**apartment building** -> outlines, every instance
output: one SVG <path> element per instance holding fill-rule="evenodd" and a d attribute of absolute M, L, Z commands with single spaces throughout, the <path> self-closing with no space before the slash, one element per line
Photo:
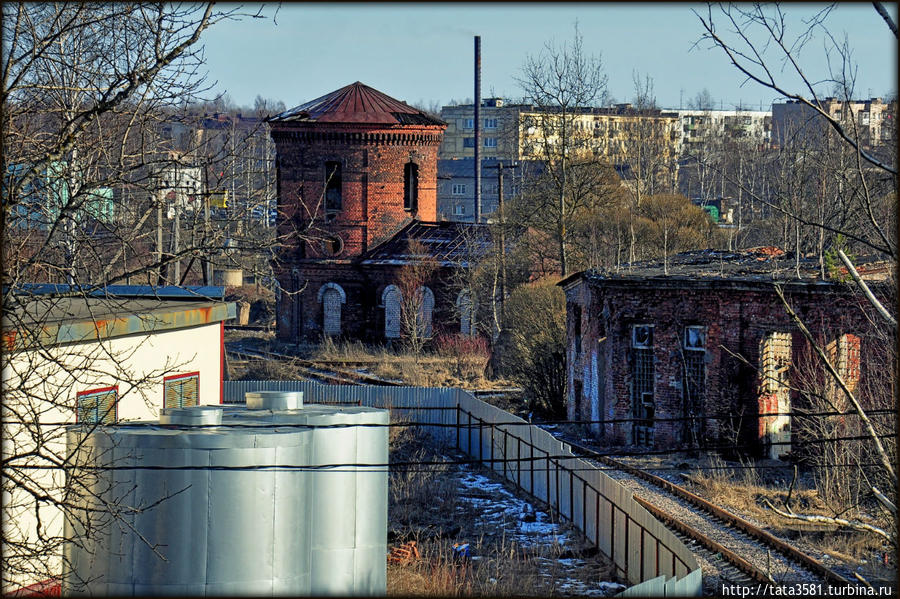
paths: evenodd
<path fill-rule="evenodd" d="M 862 100 L 843 101 L 829 96 L 822 103 L 822 109 L 831 117 L 841 122 L 845 130 L 851 137 L 859 139 L 863 148 L 872 149 L 894 144 L 897 113 L 897 100 L 886 102 L 881 98 Z M 831 130 L 828 122 L 812 108 L 798 101 L 789 101 L 772 104 L 773 142 L 779 146 L 798 140 L 811 139 L 815 136 L 820 136 Z"/>
<path fill-rule="evenodd" d="M 481 157 L 487 159 L 519 160 L 546 159 L 546 144 L 554 145 L 560 142 L 563 125 L 571 132 L 570 142 L 573 146 L 593 155 L 607 157 L 616 164 L 628 161 L 628 146 L 636 139 L 651 140 L 657 144 L 665 159 L 678 159 L 679 121 L 677 113 L 655 109 L 636 109 L 630 104 L 619 104 L 613 107 L 577 107 L 564 116 L 561 110 L 542 108 L 526 104 L 508 104 L 500 97 L 483 100 L 480 112 L 481 124 Z M 449 124 L 438 153 L 440 159 L 474 158 L 474 104 L 442 107 L 441 118 Z"/>
<path fill-rule="evenodd" d="M 698 146 L 708 145 L 712 142 L 719 143 L 724 140 L 750 143 L 757 147 L 768 147 L 772 141 L 772 111 L 720 110 L 677 110 L 676 113 L 680 121 L 678 144 L 682 154 L 691 154 Z"/>

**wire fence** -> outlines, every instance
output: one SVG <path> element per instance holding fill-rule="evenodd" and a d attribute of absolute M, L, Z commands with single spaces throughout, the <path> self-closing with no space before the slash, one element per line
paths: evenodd
<path fill-rule="evenodd" d="M 358 405 L 389 409 L 395 418 L 417 423 L 436 441 L 452 446 L 491 469 L 527 494 L 544 503 L 555 520 L 569 522 L 614 563 L 620 575 L 634 585 L 628 594 L 647 595 L 701 595 L 702 581 L 699 566 L 691 551 L 670 531 L 634 500 L 632 493 L 592 464 L 573 455 L 568 446 L 544 430 L 476 398 L 460 389 L 342 385 L 326 385 L 305 381 L 230 381 L 224 383 L 224 403 L 241 404 L 247 391 L 303 391 L 305 403 Z"/>

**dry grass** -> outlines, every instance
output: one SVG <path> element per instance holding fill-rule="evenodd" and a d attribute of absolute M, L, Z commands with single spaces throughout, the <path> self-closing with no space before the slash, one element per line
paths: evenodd
<path fill-rule="evenodd" d="M 802 522 L 780 516 L 766 506 L 765 499 L 783 511 L 788 501 L 791 510 L 798 514 L 834 517 L 834 511 L 820 496 L 817 490 L 802 480 L 796 481 L 791 491 L 791 475 L 776 482 L 765 482 L 755 468 L 729 469 L 724 461 L 714 455 L 705 459 L 705 465 L 713 468 L 692 473 L 687 479 L 691 484 L 692 490 L 707 499 L 735 513 L 749 517 L 780 536 L 806 542 L 833 558 L 833 563 L 854 568 L 875 579 L 896 579 L 895 564 L 886 564 L 883 559 L 886 549 L 883 539 L 871 533 L 838 529 L 834 526 Z M 843 518 L 866 517 L 858 512 L 841 514 Z M 884 522 L 870 522 L 871 524 L 884 526 Z"/>
<path fill-rule="evenodd" d="M 512 387 L 512 382 L 501 379 L 490 379 L 485 377 L 485 361 L 483 357 L 475 356 L 453 356 L 427 352 L 417 356 L 402 349 L 393 350 L 383 347 L 370 347 L 358 342 L 345 342 L 337 344 L 329 338 L 310 351 L 309 359 L 330 362 L 365 363 L 366 371 L 377 377 L 392 380 L 401 380 L 412 386 L 435 387 L 458 387 L 466 389 L 484 389 Z"/>
<path fill-rule="evenodd" d="M 389 545 L 396 546 L 411 539 L 417 542 L 421 559 L 405 564 L 388 563 L 387 594 L 393 596 L 547 596 L 573 594 L 557 584 L 560 579 L 573 576 L 571 570 L 565 571 L 558 560 L 564 549 L 556 544 L 525 548 L 508 539 L 502 523 L 487 527 L 478 518 L 477 507 L 460 499 L 455 474 L 457 467 L 449 463 L 445 453 L 430 446 L 414 427 L 391 427 L 391 463 L 418 461 L 448 461 L 447 465 L 421 469 L 392 468 L 389 499 Z M 587 559 L 581 575 L 587 584 L 603 580 L 613 580 L 612 569 L 604 559 Z M 465 564 L 454 563 L 452 552 L 453 542 L 469 543 L 474 558 Z"/>

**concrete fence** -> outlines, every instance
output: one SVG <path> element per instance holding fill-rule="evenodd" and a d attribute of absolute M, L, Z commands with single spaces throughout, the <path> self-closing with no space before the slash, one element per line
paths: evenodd
<path fill-rule="evenodd" d="M 633 499 L 632 493 L 590 463 L 573 455 L 567 446 L 544 430 L 476 398 L 463 390 L 408 387 L 348 386 L 326 385 L 303 381 L 236 381 L 225 383 L 224 403 L 243 403 L 244 392 L 260 390 L 304 391 L 304 403 L 352 404 L 391 409 L 393 415 L 421 425 L 433 438 L 457 448 L 547 505 L 553 515 L 574 525 L 614 563 L 620 575 L 633 585 L 622 596 L 700 596 L 702 589 L 701 573 L 696 559 L 683 543 Z"/>

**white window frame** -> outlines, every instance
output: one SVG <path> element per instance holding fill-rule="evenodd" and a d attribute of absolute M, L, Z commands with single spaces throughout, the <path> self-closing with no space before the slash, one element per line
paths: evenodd
<path fill-rule="evenodd" d="M 653 333 L 656 325 L 639 323 L 631 326 L 631 340 L 632 348 L 641 349 L 653 349 Z M 637 330 L 645 327 L 650 329 L 650 339 L 649 343 L 638 342 L 637 337 Z"/>
<path fill-rule="evenodd" d="M 683 344 L 683 348 L 688 351 L 697 351 L 706 352 L 706 327 L 693 325 L 684 327 Z M 697 331 L 699 334 L 700 346 L 689 346 L 689 331 Z"/>
<path fill-rule="evenodd" d="M 497 138 L 493 137 L 485 137 L 484 140 L 484 147 L 491 148 L 496 148 L 497 146 Z"/>
<path fill-rule="evenodd" d="M 465 184 L 453 183 L 451 189 L 451 194 L 459 196 L 466 195 L 467 189 L 467 185 Z"/>
<path fill-rule="evenodd" d="M 464 118 L 463 121 L 463 129 L 468 130 L 474 129 L 474 118 Z"/>
<path fill-rule="evenodd" d="M 495 118 L 485 118 L 484 121 L 484 128 L 487 129 L 497 129 L 497 119 Z"/>

